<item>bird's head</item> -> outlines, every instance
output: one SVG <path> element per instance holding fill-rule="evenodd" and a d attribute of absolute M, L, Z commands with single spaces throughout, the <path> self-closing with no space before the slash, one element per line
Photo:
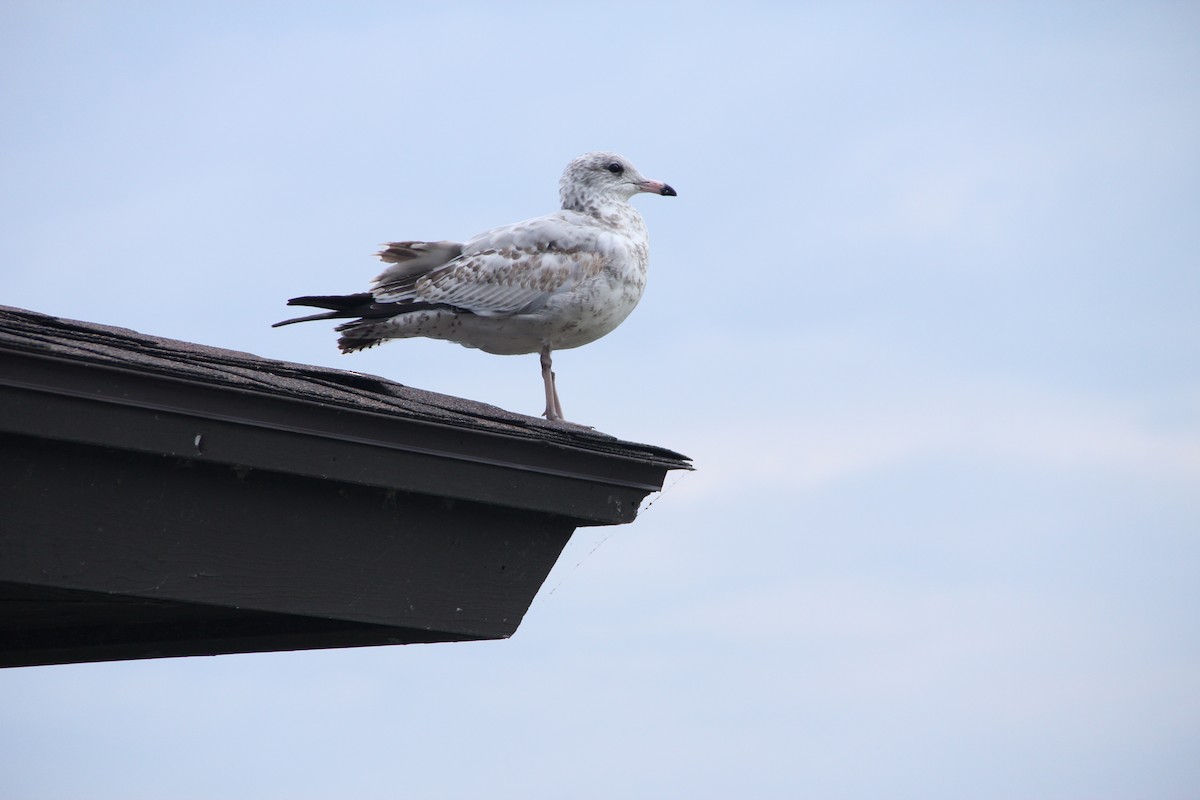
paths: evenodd
<path fill-rule="evenodd" d="M 560 181 L 560 195 L 564 209 L 585 210 L 615 200 L 626 201 L 634 195 L 645 192 L 667 196 L 676 196 L 675 190 L 663 182 L 646 179 L 625 157 L 609 152 L 593 152 L 578 157 L 567 165 Z"/>

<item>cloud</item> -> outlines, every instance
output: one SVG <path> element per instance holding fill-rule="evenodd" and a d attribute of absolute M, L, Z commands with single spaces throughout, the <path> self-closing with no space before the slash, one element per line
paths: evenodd
<path fill-rule="evenodd" d="M 1200 482 L 1200 399 L 1189 395 L 1176 403 L 1191 408 L 1165 423 L 1154 418 L 1152 403 L 1058 387 L 1048 382 L 1027 383 L 1018 376 L 961 371 L 938 366 L 888 344 L 860 337 L 820 339 L 816 337 L 800 344 L 773 348 L 782 352 L 763 354 L 763 362 L 775 364 L 770 390 L 731 401 L 739 405 L 717 420 L 704 425 L 683 406 L 662 439 L 686 450 L 697 461 L 698 474 L 684 483 L 683 493 L 736 492 L 752 488 L 766 492 L 816 488 L 929 459 L 952 458 L 959 462 L 1001 463 L 1069 472 L 1104 472 L 1180 482 Z M 767 398 L 764 409 L 755 409 L 756 398 Z M 747 385 L 734 376 L 733 385 Z"/>

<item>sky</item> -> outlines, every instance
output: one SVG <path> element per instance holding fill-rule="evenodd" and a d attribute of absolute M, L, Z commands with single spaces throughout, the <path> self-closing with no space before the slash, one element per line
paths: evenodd
<path fill-rule="evenodd" d="M 668 447 L 694 458 L 695 473 L 674 473 L 633 525 L 578 530 L 513 638 L 505 641 L 156 660 L 0 670 L 0 793 L 15 798 L 621 797 L 1178 799 L 1200 797 L 1200 61 L 1200 8 L 1191 3 L 705 3 L 77 2 L 8 0 L 0 5 L 0 303 L 280 359 L 350 369 L 535 415 L 544 403 L 536 356 L 495 357 L 442 342 L 411 340 L 341 357 L 328 324 L 271 329 L 291 296 L 362 291 L 381 266 L 371 255 L 386 240 L 458 238 L 555 209 L 561 167 L 583 151 L 616 150 L 679 196 L 634 198 L 651 231 L 651 282 L 637 311 L 606 339 L 554 357 L 565 415 L 625 439 Z"/>

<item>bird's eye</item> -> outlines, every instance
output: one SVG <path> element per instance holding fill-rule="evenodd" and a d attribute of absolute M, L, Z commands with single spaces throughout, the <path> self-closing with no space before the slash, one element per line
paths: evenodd
<path fill-rule="evenodd" d="M 606 169 L 615 175 L 619 175 L 624 172 L 624 168 L 621 164 L 616 162 L 612 162 L 607 165 Z"/>

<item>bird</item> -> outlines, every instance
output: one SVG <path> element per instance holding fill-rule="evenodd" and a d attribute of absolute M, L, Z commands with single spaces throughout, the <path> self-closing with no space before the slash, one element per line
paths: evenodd
<path fill-rule="evenodd" d="M 316 295 L 291 298 L 287 305 L 320 308 L 325 312 L 278 321 L 273 327 L 318 320 L 348 319 L 335 328 L 341 353 L 354 353 L 392 339 L 423 337 L 445 340 L 496 355 L 539 354 L 548 421 L 567 423 L 557 391 L 551 353 L 588 344 L 613 331 L 630 315 L 644 293 L 649 263 L 648 230 L 642 217 L 629 200 L 640 193 L 677 197 L 675 189 L 661 181 L 647 179 L 623 156 L 609 152 L 592 152 L 577 157 L 566 166 L 559 181 L 560 211 L 491 229 L 464 241 L 404 241 L 387 243 L 376 255 L 388 265 L 373 281 L 369 291 L 345 295 Z"/>

